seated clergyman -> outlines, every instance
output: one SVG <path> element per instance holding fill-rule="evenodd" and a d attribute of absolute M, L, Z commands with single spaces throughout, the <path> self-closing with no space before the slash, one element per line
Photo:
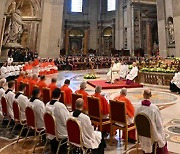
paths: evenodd
<path fill-rule="evenodd" d="M 171 92 L 176 92 L 180 93 L 180 70 L 177 74 L 176 72 L 175 75 L 170 83 L 170 88 Z"/>
<path fill-rule="evenodd" d="M 157 154 L 168 154 L 167 146 L 167 142 L 165 136 L 163 124 L 160 111 L 159 110 L 157 106 L 151 103 L 150 99 L 152 95 L 151 94 L 151 90 L 149 89 L 145 89 L 143 95 L 144 99 L 141 103 L 139 107 L 137 108 L 136 115 L 140 113 L 144 113 L 147 117 L 148 116 L 151 121 L 152 125 L 152 139 L 158 143 Z M 147 138 L 142 136 L 139 136 L 139 140 L 142 148 L 145 153 L 152 153 L 152 149 L 153 145 L 152 146 L 151 138 Z M 143 125 L 142 126 L 143 128 Z"/>
<path fill-rule="evenodd" d="M 135 62 L 133 62 L 133 67 L 129 74 L 127 75 L 126 79 L 126 81 L 127 79 L 126 84 L 132 84 L 134 79 L 138 76 L 138 67 L 137 67 Z"/>
<path fill-rule="evenodd" d="M 94 131 L 94 127 L 92 126 L 91 121 L 89 117 L 83 113 L 82 113 L 84 106 L 83 104 L 84 102 L 82 98 L 80 98 L 76 100 L 76 109 L 73 113 L 73 117 L 76 117 L 80 122 L 83 135 L 82 135 L 84 146 L 87 148 L 92 149 L 92 153 L 95 154 L 99 153 L 100 154 L 104 154 L 104 148 L 106 147 L 105 142 L 102 136 L 101 132 L 97 131 Z"/>

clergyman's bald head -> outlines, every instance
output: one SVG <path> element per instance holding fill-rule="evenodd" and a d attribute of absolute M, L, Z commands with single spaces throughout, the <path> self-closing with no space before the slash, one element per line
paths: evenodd
<path fill-rule="evenodd" d="M 86 89 L 86 82 L 84 80 L 82 83 L 81 81 L 80 88 L 82 89 Z"/>
<path fill-rule="evenodd" d="M 83 109 L 84 100 L 81 98 L 80 98 L 76 100 L 76 105 L 75 103 L 76 109 Z"/>
<path fill-rule="evenodd" d="M 100 86 L 96 86 L 95 91 L 97 93 L 101 93 L 102 89 L 102 87 Z"/>
<path fill-rule="evenodd" d="M 127 93 L 127 89 L 126 88 L 122 88 L 120 92 L 121 95 L 125 95 L 126 97 Z"/>
<path fill-rule="evenodd" d="M 143 93 L 143 94 L 144 99 L 150 99 L 151 95 L 152 97 L 151 90 L 149 89 L 145 89 Z"/>

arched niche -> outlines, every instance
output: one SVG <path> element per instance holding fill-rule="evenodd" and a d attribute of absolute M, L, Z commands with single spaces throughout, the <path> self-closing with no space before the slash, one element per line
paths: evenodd
<path fill-rule="evenodd" d="M 103 39 L 102 44 L 104 53 L 110 53 L 110 52 L 112 48 L 112 39 L 113 31 L 112 27 L 108 26 L 110 27 L 105 27 L 103 30 L 102 37 L 102 41 Z"/>
<path fill-rule="evenodd" d="M 69 38 L 70 48 L 71 54 L 77 55 L 78 54 L 82 54 L 83 52 L 84 46 L 83 41 L 84 43 L 84 30 L 82 28 L 76 27 L 74 27 L 70 29 L 69 32 Z"/>

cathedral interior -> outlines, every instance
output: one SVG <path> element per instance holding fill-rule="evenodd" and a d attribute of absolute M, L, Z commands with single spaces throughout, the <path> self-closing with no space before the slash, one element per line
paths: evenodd
<path fill-rule="evenodd" d="M 160 114 L 163 120 L 156 126 L 163 125 L 163 135 L 157 136 L 160 138 L 165 138 L 165 144 L 163 148 L 167 148 L 169 152 L 160 152 L 156 150 L 151 153 L 164 154 L 180 154 L 180 83 L 180 0 L 0 0 L 0 98 L 4 96 L 1 93 L 1 88 L 8 89 L 4 95 L 9 92 L 9 82 L 13 81 L 20 87 L 20 82 L 18 85 L 18 78 L 25 72 L 24 79 L 28 79 L 27 83 L 29 87 L 34 74 L 40 79 L 46 76 L 46 84 L 49 85 L 55 77 L 56 86 L 60 89 L 65 85 L 65 80 L 70 79 L 68 85 L 75 94 L 82 82 L 87 82 L 85 89 L 89 96 L 96 93 L 97 87 L 101 86 L 102 95 L 108 103 L 110 105 L 110 102 L 119 96 L 125 88 L 127 88 L 126 95 L 132 104 L 134 112 L 138 111 L 138 106 L 144 98 L 144 93 L 148 93 L 150 88 L 152 97 L 147 99 L 158 108 L 155 116 L 158 120 Z M 25 134 L 18 138 L 21 127 L 15 129 L 6 127 L 3 122 L 5 116 L 0 103 L 0 154 L 10 154 L 14 153 L 19 154 L 43 153 L 52 154 L 52 143 L 48 144 L 46 148 L 44 143 L 37 146 L 34 153 L 34 148 L 39 136 L 31 132 L 25 141 Z M 112 127 L 111 131 L 105 134 L 106 147 L 103 152 L 96 152 L 99 154 L 133 154 L 137 153 L 141 154 L 145 153 L 142 142 L 139 146 L 134 142 L 128 142 L 127 147 L 125 139 L 121 138 L 123 131 L 114 131 Z M 88 152 L 80 146 L 75 151 L 69 152 L 73 154 Z M 7 68 L 11 65 L 15 67 L 14 71 L 17 72 L 15 66 L 17 65 L 19 70 L 18 74 L 11 75 L 13 71 Z M 90 118 L 96 131 L 100 131 L 104 135 L 100 127 Z M 67 150 L 71 147 L 70 139 L 66 139 L 68 147 Z M 133 77 L 127 77 L 133 74 L 136 68 L 138 73 Z M 68 94 L 63 94 L 64 99 L 70 98 Z M 28 100 L 31 100 L 31 94 L 29 90 Z M 155 149 L 157 141 L 152 140 Z M 1 85 L 5 78 L 8 83 Z M 44 99 L 45 95 L 43 93 L 40 100 Z M 123 71 L 127 71 L 126 75 L 123 77 Z M 89 153 L 94 154 L 92 147 Z M 49 95 L 53 98 L 53 90 Z M 109 119 L 113 117 L 109 111 Z M 121 66 L 127 65 L 127 70 L 126 69 Z M 19 92 L 15 86 L 16 94 Z M 157 149 L 162 150 L 158 144 Z M 48 87 L 43 87 L 40 91 L 44 88 L 51 89 Z M 66 104 L 69 113 L 69 106 Z M 122 127 L 120 124 L 115 127 Z M 136 131 L 136 136 L 140 133 Z M 127 124 L 128 129 L 131 125 Z M 114 132 L 113 140 L 111 137 Z M 10 62 L 12 57 L 14 61 Z M 84 151 L 79 150 L 81 147 Z M 144 124 L 143 128 L 147 128 Z"/>

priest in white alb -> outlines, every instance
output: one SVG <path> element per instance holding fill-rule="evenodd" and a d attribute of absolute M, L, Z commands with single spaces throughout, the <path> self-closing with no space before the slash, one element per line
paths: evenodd
<path fill-rule="evenodd" d="M 175 75 L 170 83 L 170 88 L 171 92 L 176 92 L 180 93 L 180 70 L 177 74 L 176 72 Z"/>
<path fill-rule="evenodd" d="M 116 63 L 113 61 L 112 61 L 111 65 L 111 69 L 110 67 L 108 74 L 107 72 L 107 77 L 106 81 L 109 83 L 114 83 L 115 78 L 116 79 L 119 79 L 119 73 L 118 75 L 119 71 L 119 70 Z"/>
<path fill-rule="evenodd" d="M 121 65 L 120 69 L 119 74 L 121 80 L 126 79 L 126 77 L 129 71 L 128 65 L 127 65 L 122 61 L 121 60 Z"/>
<path fill-rule="evenodd" d="M 126 84 L 130 85 L 131 84 L 135 81 L 134 80 L 138 75 L 138 67 L 137 67 L 135 62 L 133 62 L 132 66 L 133 64 L 133 67 L 131 71 L 130 71 L 126 78 Z"/>
<path fill-rule="evenodd" d="M 141 103 L 137 108 L 136 113 L 136 115 L 139 114 L 143 113 L 144 114 L 149 118 L 152 125 L 152 129 L 151 138 L 143 137 L 144 136 L 139 136 L 139 140 L 141 145 L 142 150 L 146 153 L 144 154 L 154 153 L 153 150 L 153 148 L 152 141 L 157 142 L 158 145 L 156 154 L 168 154 L 167 143 L 164 130 L 163 123 L 162 119 L 161 114 L 157 106 L 153 104 L 152 104 L 150 99 L 152 95 L 150 89 L 145 89 L 143 95 L 144 99 Z M 142 123 L 142 127 L 144 127 L 143 125 Z"/>

